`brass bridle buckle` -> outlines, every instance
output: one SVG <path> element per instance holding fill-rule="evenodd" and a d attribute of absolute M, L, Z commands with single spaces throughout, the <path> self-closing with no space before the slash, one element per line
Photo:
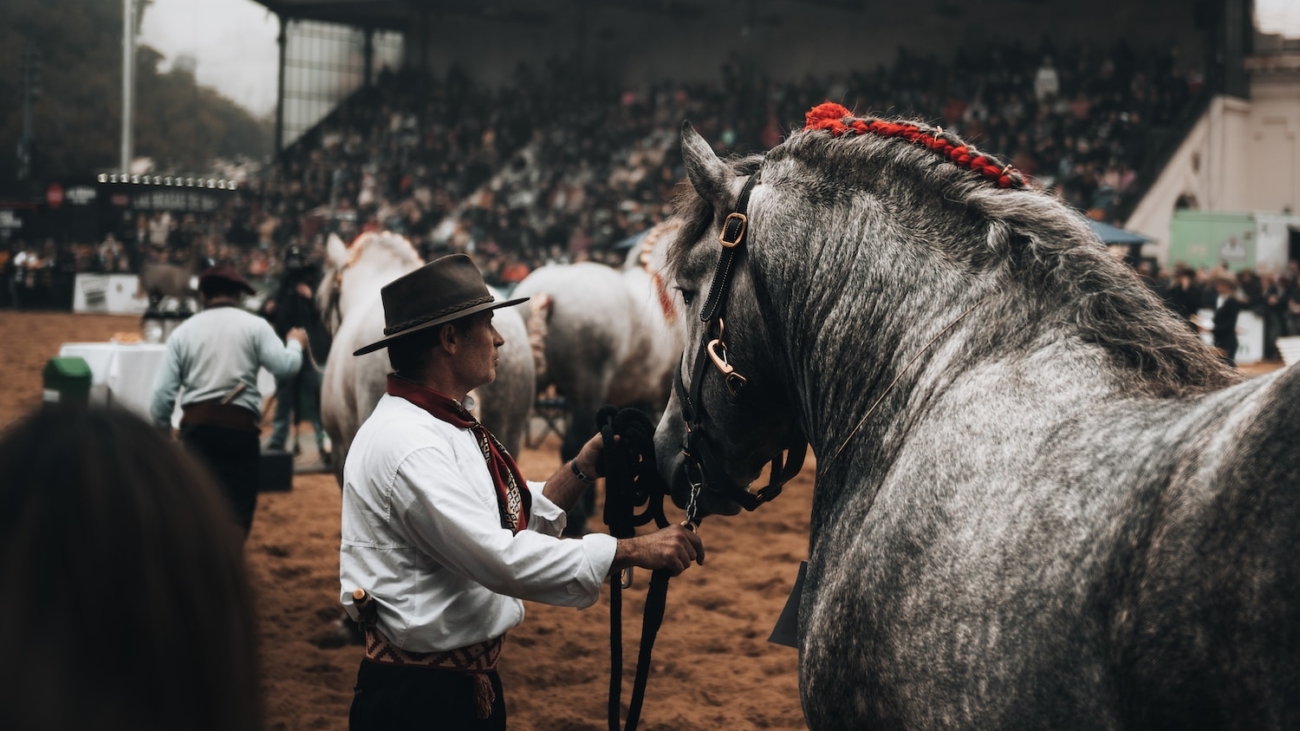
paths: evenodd
<path fill-rule="evenodd" d="M 721 374 L 729 392 L 733 397 L 737 396 L 747 383 L 747 379 L 736 371 L 734 367 L 728 362 L 727 349 L 723 339 L 725 332 L 725 323 L 719 318 L 719 328 L 718 337 L 711 340 L 706 347 L 707 352 L 715 367 Z"/>
<path fill-rule="evenodd" d="M 719 234 L 719 242 L 725 248 L 734 248 L 743 240 L 747 227 L 747 215 L 737 212 L 731 212 L 724 221 Z"/>

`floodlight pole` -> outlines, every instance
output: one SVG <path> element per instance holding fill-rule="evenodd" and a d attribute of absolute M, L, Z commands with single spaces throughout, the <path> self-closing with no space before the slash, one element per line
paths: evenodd
<path fill-rule="evenodd" d="M 277 13 L 279 28 L 277 39 L 278 49 L 278 62 L 277 91 L 275 115 L 274 146 L 274 154 L 278 160 L 283 151 L 284 135 L 285 70 L 287 39 L 287 18 L 282 14 Z"/>
<path fill-rule="evenodd" d="M 120 169 L 122 173 L 129 174 L 131 161 L 133 157 L 133 102 L 135 59 L 135 25 L 134 0 L 123 0 L 124 25 L 123 32 L 123 53 L 122 120 L 122 132 L 120 150 Z"/>

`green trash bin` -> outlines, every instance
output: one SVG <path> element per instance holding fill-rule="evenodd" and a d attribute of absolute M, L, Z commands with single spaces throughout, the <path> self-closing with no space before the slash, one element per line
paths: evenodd
<path fill-rule="evenodd" d="M 92 382 L 92 374 L 89 365 L 81 356 L 55 357 L 49 360 L 43 372 L 44 401 L 48 403 L 75 403 L 87 405 Z"/>

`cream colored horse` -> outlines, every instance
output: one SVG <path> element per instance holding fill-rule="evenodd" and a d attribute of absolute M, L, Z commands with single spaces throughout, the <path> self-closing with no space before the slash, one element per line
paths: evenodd
<path fill-rule="evenodd" d="M 329 237 L 323 280 L 316 294 L 319 307 L 335 339 L 323 375 L 321 402 L 322 422 L 334 445 L 336 474 L 340 475 L 353 437 L 385 391 L 386 376 L 391 370 L 386 348 L 361 356 L 352 356 L 353 351 L 383 337 L 384 319 L 380 291 L 384 284 L 423 265 L 422 259 L 406 239 L 389 231 L 363 234 L 349 248 L 335 235 Z M 517 307 L 497 310 L 493 322 L 506 342 L 501 348 L 496 382 L 475 392 L 478 416 L 512 454 L 517 454 L 534 396 L 534 369 L 527 333 Z"/>
<path fill-rule="evenodd" d="M 596 414 L 603 405 L 640 406 L 659 411 L 667 402 L 673 370 L 681 355 L 684 342 L 681 325 L 679 296 L 658 273 L 662 268 L 663 254 L 676 233 L 676 223 L 660 224 L 645 237 L 641 249 L 628 258 L 642 263 L 619 270 L 595 263 L 544 266 L 535 271 L 521 282 L 511 295 L 534 298 L 519 309 L 530 308 L 529 327 L 545 356 L 538 388 L 555 385 L 568 401 L 571 415 L 560 457 L 569 460 L 596 431 Z"/>

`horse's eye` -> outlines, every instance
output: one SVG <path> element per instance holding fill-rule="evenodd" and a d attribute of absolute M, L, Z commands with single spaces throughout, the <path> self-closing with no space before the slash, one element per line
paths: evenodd
<path fill-rule="evenodd" d="M 676 287 L 681 294 L 685 305 L 690 305 L 693 301 L 696 295 L 696 291 L 680 287 Z"/>

